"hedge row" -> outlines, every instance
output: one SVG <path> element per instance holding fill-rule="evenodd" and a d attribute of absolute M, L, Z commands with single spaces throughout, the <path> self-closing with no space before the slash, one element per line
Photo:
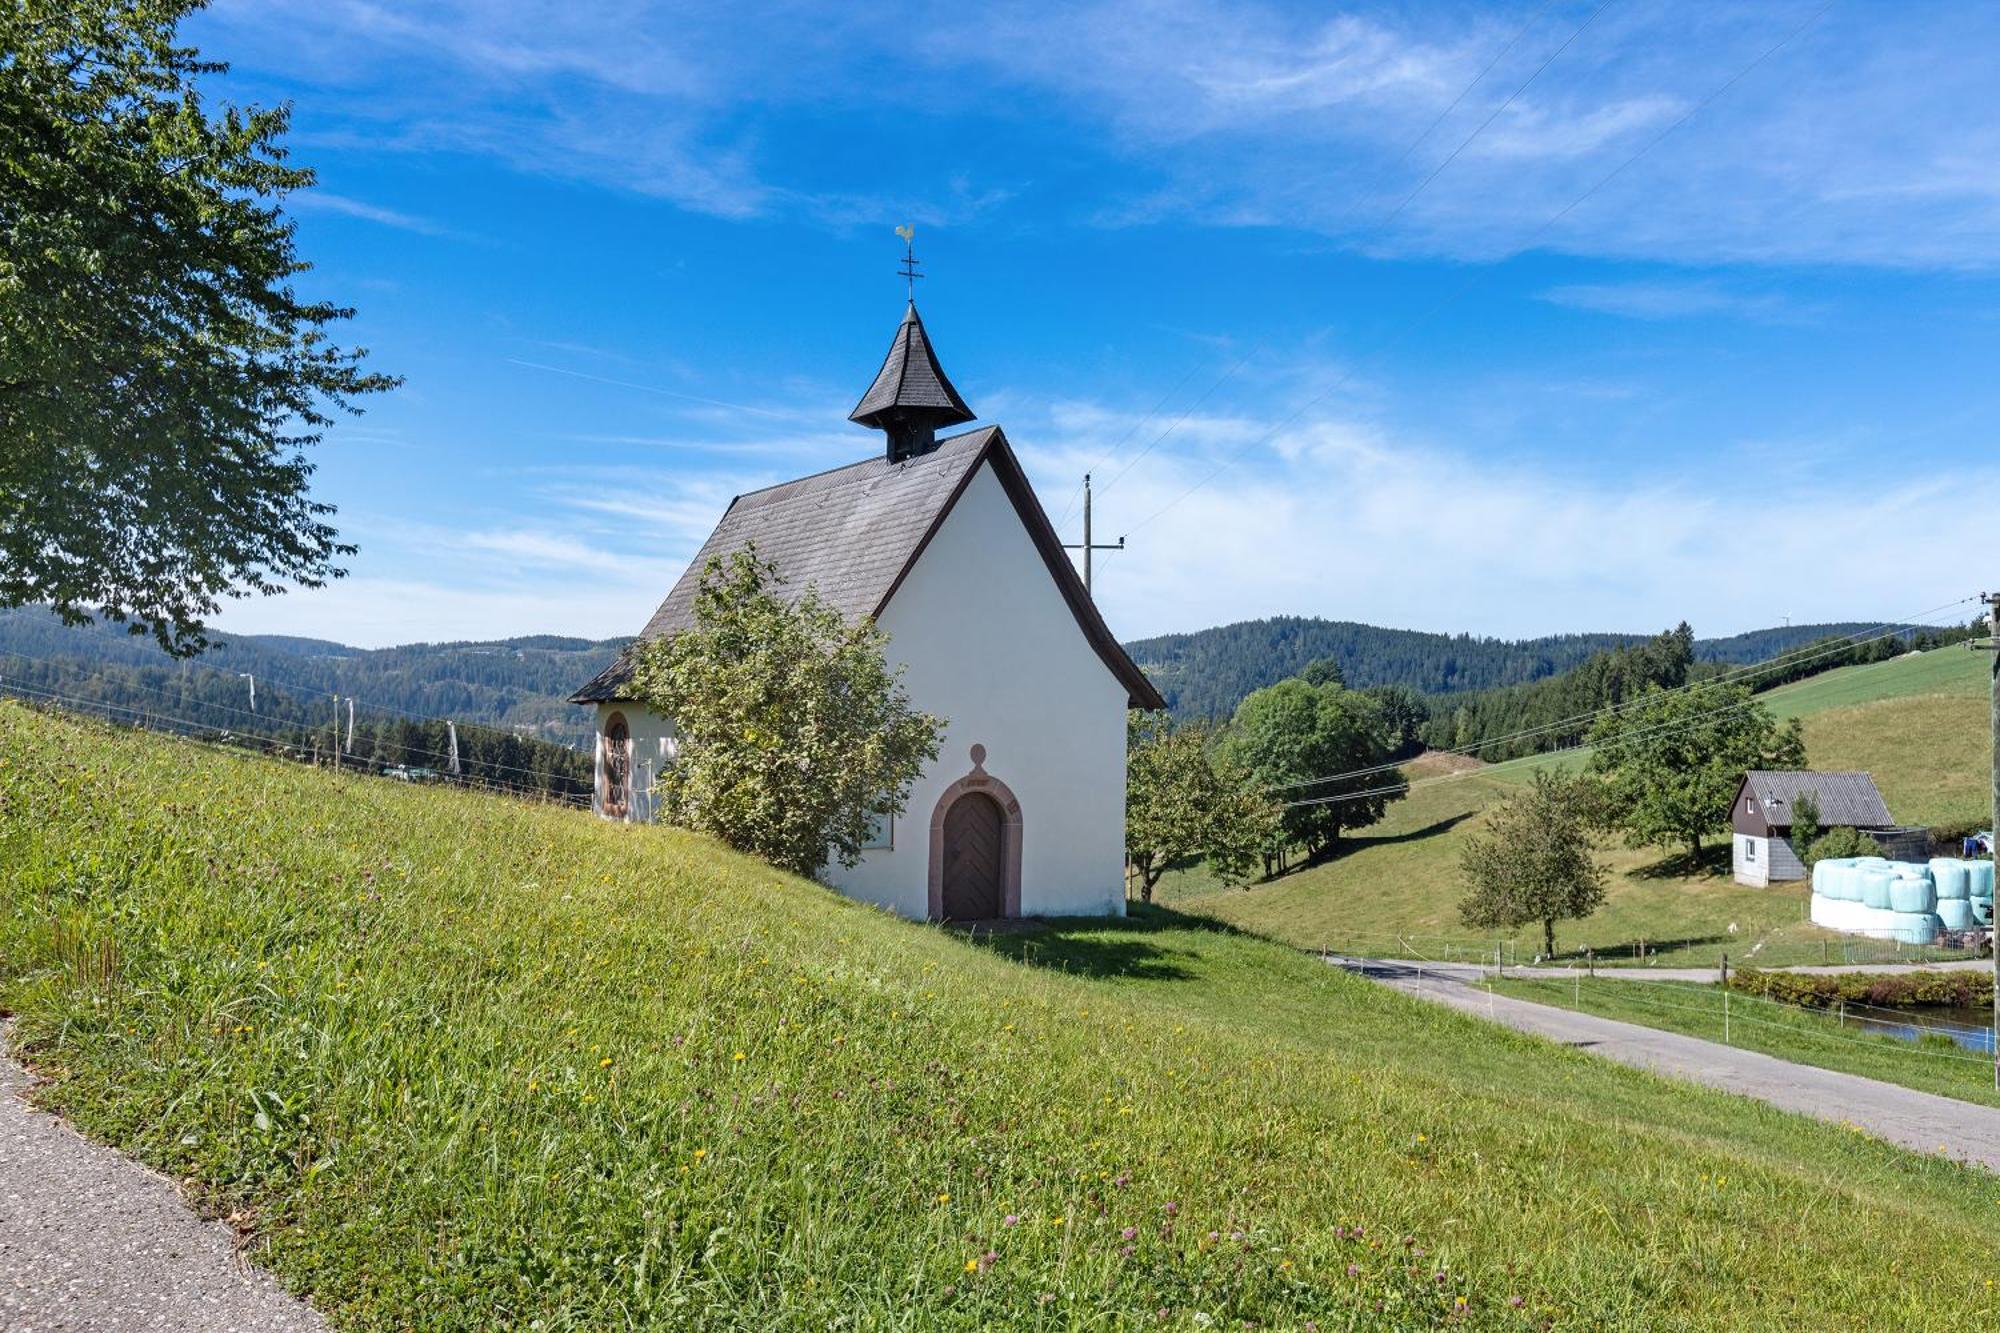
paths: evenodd
<path fill-rule="evenodd" d="M 1894 974 L 1866 973 L 1811 974 L 1742 968 L 1733 973 L 1728 983 L 1731 989 L 1795 1005 L 1830 1008 L 1843 1001 L 1891 1007 L 1910 1006 L 1984 1006 L 1993 1004 L 1994 975 L 1988 970 L 1925 970 Z"/>

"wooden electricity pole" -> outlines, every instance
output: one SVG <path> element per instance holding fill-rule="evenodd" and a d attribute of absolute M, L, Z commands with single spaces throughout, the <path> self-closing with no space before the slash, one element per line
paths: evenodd
<path fill-rule="evenodd" d="M 1971 647 L 1983 649 L 1993 654 L 1992 679 L 1990 697 L 1990 725 L 1993 747 L 1991 760 L 1992 804 L 1992 850 L 1997 866 L 2000 866 L 2000 594 L 1982 593 L 1981 597 L 1988 605 L 1988 625 L 1991 637 L 1973 641 Z M 1996 896 L 1994 909 L 1989 909 L 1989 948 L 1994 970 L 1993 1018 L 1994 1022 L 1994 1076 L 1996 1089 L 2000 1089 L 2000 896 Z"/>
<path fill-rule="evenodd" d="M 1083 541 L 1079 544 L 1064 544 L 1064 550 L 1081 550 L 1083 554 L 1083 580 L 1087 593 L 1092 591 L 1092 553 L 1097 550 L 1125 550 L 1125 537 L 1121 536 L 1115 544 L 1097 544 L 1093 543 L 1091 477 L 1086 473 L 1083 486 Z"/>

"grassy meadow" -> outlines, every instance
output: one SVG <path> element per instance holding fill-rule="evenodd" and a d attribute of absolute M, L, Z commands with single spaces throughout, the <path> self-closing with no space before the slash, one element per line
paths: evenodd
<path fill-rule="evenodd" d="M 1459 850 L 1483 811 L 1528 778 L 1537 764 L 1582 762 L 1573 754 L 1467 768 L 1463 760 L 1419 759 L 1409 770 L 1417 785 L 1380 823 L 1351 837 L 1342 856 L 1249 889 L 1222 890 L 1198 870 L 1171 876 L 1161 885 L 1163 902 L 1304 947 L 1444 956 L 1493 945 L 1457 920 Z M 1982 828 L 1990 792 L 1989 657 L 1954 647 L 1832 672 L 1770 692 L 1761 700 L 1781 717 L 1800 716 L 1814 768 L 1871 770 L 1899 821 Z M 1558 927 L 1558 956 L 1579 956 L 1587 946 L 1609 964 L 1638 963 L 1640 948 L 1657 965 L 1714 965 L 1722 954 L 1759 965 L 1915 959 L 1916 952 L 1821 930 L 1806 920 L 1808 891 L 1803 884 L 1750 888 L 1732 882 L 1725 835 L 1699 874 L 1686 874 L 1677 857 L 1609 845 L 1602 856 L 1612 873 L 1608 902 L 1593 918 Z M 1510 938 L 1510 956 L 1526 962 L 1540 950 L 1539 930 L 1530 928 Z"/>
<path fill-rule="evenodd" d="M 316 771 L 0 706 L 0 998 L 52 1110 L 182 1181 L 203 1207 L 242 1226 L 251 1255 L 348 1329 L 911 1329 L 990 1328 L 1959 1329 L 2000 1319 L 1991 1271 L 2000 1186 L 1986 1174 L 1507 1032 L 1343 975 L 1288 948 L 1169 910 L 977 940 L 898 921 L 675 830 L 607 826 L 573 811 Z"/>

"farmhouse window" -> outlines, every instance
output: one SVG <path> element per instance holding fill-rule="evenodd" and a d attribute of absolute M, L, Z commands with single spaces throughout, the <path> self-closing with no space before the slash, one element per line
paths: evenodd
<path fill-rule="evenodd" d="M 1744 856 L 1746 862 L 1753 864 L 1756 860 L 1756 844 L 1754 839 L 1746 838 L 1744 842 Z"/>

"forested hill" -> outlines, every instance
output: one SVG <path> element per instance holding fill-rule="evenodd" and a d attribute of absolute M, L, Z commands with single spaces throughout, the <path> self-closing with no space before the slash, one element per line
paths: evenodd
<path fill-rule="evenodd" d="M 293 636 L 216 636 L 209 650 L 189 661 L 172 660 L 150 641 L 113 624 L 69 628 L 40 607 L 0 611 L 0 686 L 21 685 L 63 695 L 166 712 L 168 698 L 247 707 L 249 686 L 242 674 L 255 675 L 262 713 L 280 696 L 337 693 L 355 698 L 362 715 L 414 715 L 496 726 L 516 734 L 573 746 L 587 742 L 592 726 L 590 710 L 568 703 L 567 696 L 608 664 L 628 639 L 599 641 L 544 635 L 494 641 L 417 644 L 372 650 Z"/>
<path fill-rule="evenodd" d="M 1225 718 L 1246 694 L 1298 673 L 1311 663 L 1330 658 L 1338 662 L 1346 685 L 1355 688 L 1400 684 L 1431 695 L 1481 691 L 1542 680 L 1581 665 L 1598 652 L 1647 642 L 1647 634 L 1578 633 L 1515 641 L 1394 629 L 1307 617 L 1277 617 L 1130 642 L 1125 647 L 1157 683 L 1177 716 Z M 1695 656 L 1702 661 L 1754 662 L 1822 638 L 1855 633 L 1870 627 L 1860 622 L 1780 627 L 1695 643 Z"/>

